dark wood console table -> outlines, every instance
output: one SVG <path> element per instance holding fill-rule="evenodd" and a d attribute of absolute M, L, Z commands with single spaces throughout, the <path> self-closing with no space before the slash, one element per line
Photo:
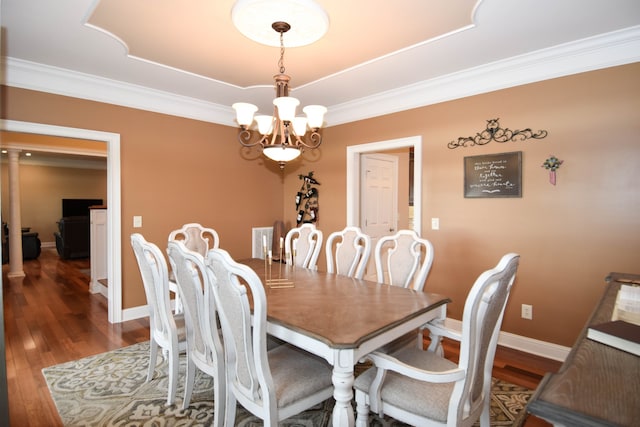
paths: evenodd
<path fill-rule="evenodd" d="M 591 340 L 586 337 L 588 326 L 611 320 L 617 292 L 623 284 L 636 283 L 640 286 L 640 275 L 634 274 L 612 273 L 605 279 L 608 283 L 604 295 L 581 333 L 559 372 L 554 374 L 548 373 L 543 379 L 527 406 L 527 411 L 556 425 L 571 426 L 640 426 L 640 357 Z"/>

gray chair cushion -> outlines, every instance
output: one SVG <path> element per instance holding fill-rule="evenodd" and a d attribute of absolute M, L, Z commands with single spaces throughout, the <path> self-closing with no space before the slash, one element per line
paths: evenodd
<path fill-rule="evenodd" d="M 412 379 L 394 372 L 388 371 L 380 394 L 383 400 L 395 406 L 400 406 L 410 412 L 442 422 L 446 422 L 450 396 L 453 389 L 454 383 L 439 384 L 429 383 Z M 458 365 L 433 353 L 414 348 L 405 348 L 393 356 L 402 361 L 418 368 L 434 371 L 443 371 L 451 369 L 457 369 Z M 369 387 L 375 376 L 377 368 L 372 367 L 356 378 L 354 385 L 356 389 L 368 393 Z"/>

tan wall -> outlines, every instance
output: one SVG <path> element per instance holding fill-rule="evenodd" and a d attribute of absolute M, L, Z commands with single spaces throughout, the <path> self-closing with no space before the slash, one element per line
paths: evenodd
<path fill-rule="evenodd" d="M 234 129 L 180 118 L 17 89 L 4 89 L 4 118 L 116 132 L 121 134 L 122 158 L 123 278 L 124 308 L 144 304 L 143 290 L 128 242 L 132 215 L 144 215 L 144 226 L 141 230 L 150 240 L 162 243 L 170 229 L 189 220 L 212 225 L 220 232 L 222 244 L 236 257 L 250 256 L 250 226 L 270 225 L 279 217 L 289 226 L 296 220 L 292 200 L 300 185 L 298 175 L 313 170 L 320 183 L 320 227 L 326 234 L 344 227 L 346 215 L 346 146 L 418 135 L 423 137 L 423 235 L 433 241 L 437 255 L 425 290 L 448 294 L 453 300 L 448 315 L 460 319 L 465 296 L 478 274 L 495 265 L 500 256 L 512 250 L 522 255 L 521 266 L 503 326 L 505 331 L 570 347 L 602 293 L 605 277 L 610 271 L 637 272 L 640 252 L 640 193 L 636 186 L 640 179 L 638 135 L 640 131 L 640 64 L 634 64 L 514 88 L 326 129 L 321 150 L 287 166 L 283 176 L 270 162 L 242 160 Z M 463 196 L 463 156 L 523 151 L 523 198 L 467 200 Z M 503 128 L 549 130 L 546 139 L 449 150 L 447 142 L 484 130 L 487 119 L 499 118 Z M 542 164 L 552 153 L 565 161 L 558 173 L 558 186 L 551 186 Z M 520 319 L 520 304 L 533 304 L 533 321 Z M 441 230 L 430 231 L 430 217 L 440 217 Z"/>
<path fill-rule="evenodd" d="M 327 231 L 342 228 L 346 219 L 346 146 L 420 135 L 423 140 L 423 200 L 422 235 L 431 240 L 435 248 L 435 262 L 424 289 L 452 296 L 449 317 L 460 319 L 466 294 L 479 273 L 495 265 L 503 254 L 512 251 L 522 254 L 521 265 L 503 325 L 505 331 L 570 347 L 603 292 L 605 275 L 613 271 L 639 273 L 640 247 L 640 168 L 637 163 L 640 158 L 640 64 L 633 64 L 509 89 L 326 129 L 318 163 L 306 162 L 297 171 L 313 170 L 322 182 L 321 217 L 320 228 Z M 463 194 L 463 156 L 523 151 L 523 197 L 514 199 L 464 199 Z M 546 130 L 550 133 L 545 139 L 453 149 L 447 149 L 447 143 L 460 137 L 472 136 L 485 129 L 486 120 L 498 118 L 502 128 Z M 552 154 L 563 160 L 556 187 L 549 183 L 548 172 L 540 166 Z M 520 319 L 520 305 L 533 304 L 533 320 Z M 285 185 L 285 194 L 295 194 L 295 183 L 290 178 Z M 431 217 L 440 217 L 440 231 L 431 231 Z M 285 201 L 285 219 L 292 220 L 292 212 Z"/>
<path fill-rule="evenodd" d="M 282 217 L 282 175 L 276 164 L 265 167 L 263 159 L 249 161 L 241 157 L 235 129 L 203 122 L 83 100 L 19 89 L 2 87 L 2 118 L 111 132 L 120 134 L 121 159 L 122 231 L 122 266 L 123 308 L 145 305 L 144 291 L 129 241 L 130 234 L 139 231 L 149 240 L 165 249 L 168 232 L 187 222 L 199 222 L 215 228 L 219 233 L 222 245 L 236 258 L 251 256 L 251 226 L 271 226 L 275 220 Z M 133 215 L 143 215 L 143 228 L 132 229 Z"/>
<path fill-rule="evenodd" d="M 23 227 L 30 227 L 32 232 L 37 232 L 42 243 L 55 243 L 54 232 L 58 231 L 56 222 L 60 219 L 62 211 L 62 198 L 71 198 L 102 199 L 106 204 L 107 200 L 107 182 L 106 171 L 102 170 L 28 165 L 21 164 L 19 169 L 21 208 L 21 221 Z M 2 166 L 2 217 L 4 221 L 9 221 L 8 165 L 3 161 Z"/>

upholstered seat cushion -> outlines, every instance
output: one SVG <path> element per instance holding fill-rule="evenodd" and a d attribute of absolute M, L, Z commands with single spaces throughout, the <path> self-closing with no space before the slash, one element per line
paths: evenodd
<path fill-rule="evenodd" d="M 314 394 L 332 385 L 331 380 L 332 368 L 326 361 L 300 349 L 288 344 L 283 344 L 271 350 L 267 353 L 272 376 L 276 391 L 278 407 L 283 407 Z"/>
<path fill-rule="evenodd" d="M 435 384 L 412 379 L 388 370 L 381 393 L 382 399 L 393 406 L 400 406 L 413 413 L 442 422 L 446 422 L 450 396 L 453 389 L 454 383 Z M 420 369 L 435 371 L 443 371 L 458 368 L 458 365 L 431 352 L 425 351 L 413 347 L 404 349 L 393 355 L 401 361 Z M 367 393 L 376 373 L 377 367 L 372 367 L 356 378 L 354 385 L 356 389 Z"/>

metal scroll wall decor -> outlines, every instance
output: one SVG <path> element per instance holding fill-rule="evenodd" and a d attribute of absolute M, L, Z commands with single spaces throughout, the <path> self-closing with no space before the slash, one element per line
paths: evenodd
<path fill-rule="evenodd" d="M 315 186 L 320 184 L 313 176 L 313 170 L 306 175 L 299 175 L 299 179 L 303 181 L 300 190 L 297 192 L 295 200 L 297 214 L 296 219 L 297 227 L 304 223 L 316 223 L 318 219 L 318 190 Z"/>
<path fill-rule="evenodd" d="M 529 128 L 521 130 L 511 130 L 507 128 L 501 128 L 499 122 L 499 118 L 487 120 L 487 124 L 486 129 L 478 133 L 474 136 L 464 137 L 459 137 L 457 141 L 452 141 L 448 143 L 448 149 L 454 149 L 460 147 L 467 147 L 477 145 L 485 145 L 492 141 L 503 143 L 511 141 L 523 141 L 529 139 L 541 139 L 546 137 L 548 133 L 546 130 L 541 130 L 535 133 Z"/>

